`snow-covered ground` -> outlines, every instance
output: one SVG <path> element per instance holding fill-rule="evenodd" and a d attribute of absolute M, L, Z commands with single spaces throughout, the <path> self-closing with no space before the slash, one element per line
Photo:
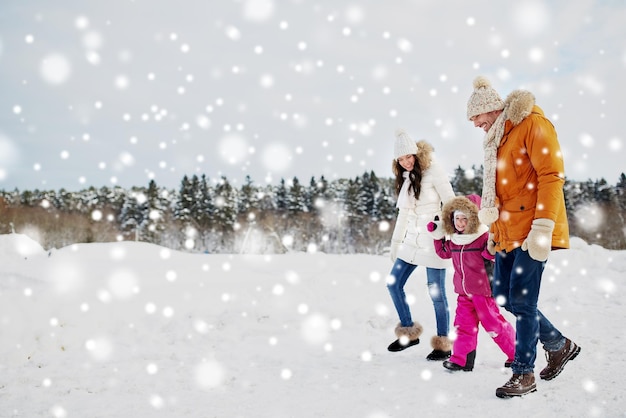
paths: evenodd
<path fill-rule="evenodd" d="M 425 361 L 434 327 L 434 314 L 427 293 L 424 270 L 419 268 L 408 283 L 414 317 L 424 325 L 423 343 L 399 353 L 387 352 L 397 320 L 384 282 L 391 264 L 387 257 L 364 255 L 293 254 L 266 256 L 187 254 L 139 242 L 79 244 L 48 252 L 24 234 L 0 235 L 0 417 L 352 417 L 375 418 L 430 416 L 516 416 L 606 417 L 625 416 L 626 394 L 623 383 L 626 309 L 621 299 L 626 278 L 626 251 L 611 251 L 573 239 L 571 249 L 553 253 L 546 268 L 540 302 L 540 309 L 567 335 L 582 347 L 582 353 L 552 382 L 537 381 L 538 391 L 523 398 L 503 400 L 495 397 L 495 389 L 508 380 L 511 371 L 503 369 L 504 355 L 482 330 L 480 335 L 476 368 L 470 373 L 449 373 L 439 363 Z M 448 298 L 454 311 L 456 298 L 448 281 Z M 537 373 L 545 364 L 542 349 L 538 350 Z"/>

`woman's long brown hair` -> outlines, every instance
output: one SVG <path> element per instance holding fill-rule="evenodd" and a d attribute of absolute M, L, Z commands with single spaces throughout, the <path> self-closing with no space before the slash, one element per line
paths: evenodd
<path fill-rule="evenodd" d="M 418 199 L 420 194 L 421 188 L 422 170 L 420 166 L 419 161 L 415 154 L 414 157 L 415 161 L 413 169 L 409 173 L 410 184 L 409 189 L 412 190 L 416 200 Z M 392 170 L 395 176 L 395 188 L 396 196 L 398 196 L 404 182 L 403 173 L 405 170 L 396 159 L 393 162 Z"/>

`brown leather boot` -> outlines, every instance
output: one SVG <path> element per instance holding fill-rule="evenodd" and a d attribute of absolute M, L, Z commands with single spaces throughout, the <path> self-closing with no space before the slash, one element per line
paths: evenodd
<path fill-rule="evenodd" d="M 513 374 L 509 381 L 501 387 L 497 388 L 496 392 L 496 396 L 500 398 L 508 398 L 516 396 L 522 396 L 536 391 L 536 387 L 535 378 L 533 373 L 528 373 L 526 374 Z"/>
<path fill-rule="evenodd" d="M 557 351 L 546 351 L 547 366 L 540 372 L 540 378 L 544 380 L 552 380 L 560 374 L 567 362 L 574 359 L 580 352 L 580 347 L 570 340 L 566 338 L 566 341 L 562 349 Z"/>

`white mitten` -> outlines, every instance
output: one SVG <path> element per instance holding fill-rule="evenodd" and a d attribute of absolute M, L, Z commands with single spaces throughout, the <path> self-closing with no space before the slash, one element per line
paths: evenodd
<path fill-rule="evenodd" d="M 546 261 L 551 250 L 552 234 L 556 222 L 546 218 L 533 219 L 531 229 L 526 239 L 522 244 L 522 250 L 527 251 L 531 258 L 541 262 Z"/>
<path fill-rule="evenodd" d="M 480 222 L 486 225 L 490 225 L 499 219 L 499 209 L 493 207 L 480 208 L 478 215 Z"/>

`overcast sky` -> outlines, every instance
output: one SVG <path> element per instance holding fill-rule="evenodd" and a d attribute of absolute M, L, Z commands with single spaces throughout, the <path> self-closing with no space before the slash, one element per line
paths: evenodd
<path fill-rule="evenodd" d="M 612 185 L 626 169 L 624 118 L 626 107 L 626 6 L 624 1 L 521 1 L 515 2 L 471 1 L 209 0 L 2 0 L 0 7 L 0 189 L 58 189 L 79 190 L 91 186 L 146 186 L 151 178 L 162 186 L 178 188 L 183 175 L 204 174 L 216 181 L 222 176 L 239 185 L 248 174 L 257 185 L 296 178 L 307 185 L 311 177 L 351 178 L 373 169 L 378 176 L 390 176 L 395 129 L 404 128 L 416 139 L 429 139 L 447 171 L 482 164 L 482 132 L 466 120 L 466 104 L 476 75 L 486 75 L 503 97 L 516 88 L 529 89 L 556 127 L 565 156 L 566 176 L 572 180 L 605 179 Z"/>

